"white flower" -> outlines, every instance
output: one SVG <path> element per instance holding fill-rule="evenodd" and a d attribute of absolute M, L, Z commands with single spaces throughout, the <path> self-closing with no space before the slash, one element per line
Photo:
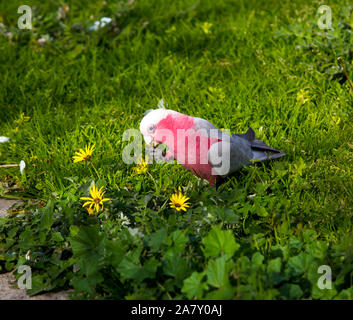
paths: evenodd
<path fill-rule="evenodd" d="M 138 237 L 142 238 L 143 237 L 143 233 L 137 228 L 130 228 L 129 226 L 128 230 L 133 237 Z"/>
<path fill-rule="evenodd" d="M 120 216 L 120 221 L 122 226 L 125 226 L 130 225 L 130 221 L 121 211 Z"/>
<path fill-rule="evenodd" d="M 108 24 L 111 23 L 112 19 L 107 17 L 102 17 L 104 18 L 99 19 L 101 20 L 95 21 L 93 25 L 89 27 L 89 30 L 94 31 L 98 30 L 98 29 L 103 27 Z"/>
<path fill-rule="evenodd" d="M 27 252 L 25 257 L 28 262 L 31 258 L 30 253 L 31 255 L 31 250 L 27 250 L 29 251 Z"/>
<path fill-rule="evenodd" d="M 23 175 L 23 171 L 25 168 L 26 167 L 26 163 L 22 160 L 21 160 L 19 165 L 20 169 L 21 175 Z"/>
<path fill-rule="evenodd" d="M 10 138 L 4 136 L 0 136 L 0 143 L 8 142 L 10 139 Z"/>

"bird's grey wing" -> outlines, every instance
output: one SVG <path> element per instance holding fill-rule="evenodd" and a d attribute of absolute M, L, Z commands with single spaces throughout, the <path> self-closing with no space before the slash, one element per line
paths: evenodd
<path fill-rule="evenodd" d="M 247 132 L 244 134 L 234 134 L 231 136 L 235 137 L 239 137 L 244 139 L 249 142 L 250 142 L 254 161 L 264 161 L 270 159 L 276 159 L 286 155 L 281 151 L 270 147 L 262 141 L 258 139 L 256 139 L 254 131 L 250 128 L 249 128 Z"/>
<path fill-rule="evenodd" d="M 222 131 L 221 131 L 211 123 L 208 121 L 202 118 L 199 118 L 195 117 L 194 120 L 194 129 L 196 130 L 200 130 L 201 134 L 202 135 L 210 137 L 219 137 L 221 140 L 222 135 Z"/>
<path fill-rule="evenodd" d="M 223 140 L 213 144 L 210 148 L 208 152 L 208 159 L 213 168 L 212 174 L 224 176 L 229 174 L 251 163 L 252 155 L 251 147 L 250 143 L 246 140 L 240 137 L 235 137 L 233 136 L 229 139 Z"/>

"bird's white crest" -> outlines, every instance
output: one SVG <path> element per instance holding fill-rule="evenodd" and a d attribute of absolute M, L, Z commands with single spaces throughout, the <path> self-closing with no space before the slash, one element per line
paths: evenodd
<path fill-rule="evenodd" d="M 0 143 L 8 142 L 10 139 L 10 138 L 4 136 L 0 136 Z"/>
<path fill-rule="evenodd" d="M 152 110 L 153 112 L 153 109 L 149 109 L 144 112 L 144 116 L 151 112 Z"/>
<path fill-rule="evenodd" d="M 157 107 L 161 109 L 166 109 L 166 105 L 168 108 L 168 103 L 165 104 L 163 98 L 159 100 Z"/>

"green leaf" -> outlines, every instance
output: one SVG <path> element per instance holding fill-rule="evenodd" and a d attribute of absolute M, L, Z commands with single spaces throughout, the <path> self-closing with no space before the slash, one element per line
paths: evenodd
<path fill-rule="evenodd" d="M 170 236 L 173 242 L 173 249 L 177 252 L 184 252 L 185 250 L 185 246 L 188 241 L 188 237 L 184 234 L 184 232 L 180 230 L 175 230 Z"/>
<path fill-rule="evenodd" d="M 295 284 L 291 284 L 285 283 L 280 289 L 281 296 L 288 299 L 298 299 L 302 297 L 303 293 L 303 292 L 299 285 Z"/>
<path fill-rule="evenodd" d="M 302 248 L 302 244 L 301 241 L 296 238 L 297 237 L 291 236 L 289 240 L 289 247 L 292 248 L 296 249 L 300 249 Z"/>
<path fill-rule="evenodd" d="M 103 238 L 99 233 L 99 227 L 95 225 L 93 226 L 87 226 L 81 227 L 79 231 L 75 237 L 72 237 L 70 241 L 74 255 L 79 258 L 78 263 L 81 269 L 87 276 L 91 276 L 98 271 L 103 258 L 104 252 L 104 244 L 102 238 Z"/>
<path fill-rule="evenodd" d="M 231 286 L 232 285 L 228 284 L 223 287 L 219 289 L 215 290 L 212 291 L 207 294 L 205 298 L 207 300 L 228 300 L 233 298 L 236 290 L 236 288 Z"/>
<path fill-rule="evenodd" d="M 42 275 L 37 275 L 32 277 L 32 288 L 28 290 L 27 289 L 27 293 L 31 296 L 40 293 L 40 292 L 45 290 L 44 276 Z"/>
<path fill-rule="evenodd" d="M 166 232 L 165 228 L 163 228 L 151 234 L 149 238 L 149 244 L 153 253 L 159 250 L 166 237 Z"/>
<path fill-rule="evenodd" d="M 323 274 L 318 273 L 318 269 L 320 265 L 318 262 L 314 261 L 310 264 L 310 265 L 307 271 L 307 278 L 311 283 L 313 286 L 317 286 L 318 280 L 322 275 Z"/>
<path fill-rule="evenodd" d="M 204 253 L 206 257 L 216 257 L 220 254 L 227 254 L 230 258 L 234 253 L 235 251 L 239 249 L 240 245 L 236 243 L 234 236 L 231 230 L 222 230 L 218 227 L 214 227 L 205 238 L 202 239 L 202 243 L 204 244 Z"/>
<path fill-rule="evenodd" d="M 309 244 L 305 246 L 305 251 L 310 255 L 314 257 L 319 259 L 323 259 L 326 257 L 326 253 L 328 246 L 325 242 L 317 240 L 316 241 Z"/>
<path fill-rule="evenodd" d="M 181 255 L 181 253 L 178 253 L 174 254 L 165 254 L 163 259 L 164 263 L 163 270 L 165 274 L 176 278 L 179 279 L 184 279 L 189 269 L 186 259 L 184 259 Z"/>
<path fill-rule="evenodd" d="M 62 236 L 60 232 L 53 232 L 52 235 L 52 240 L 56 242 L 60 242 L 65 240 L 64 239 Z"/>
<path fill-rule="evenodd" d="M 330 300 L 334 299 L 332 298 L 337 295 L 337 290 L 332 285 L 332 289 L 320 289 L 317 284 L 314 284 L 312 287 L 311 297 L 314 299 Z"/>
<path fill-rule="evenodd" d="M 229 283 L 229 272 L 231 268 L 232 268 L 234 264 L 233 261 L 227 261 L 227 257 L 225 256 L 221 256 L 223 257 L 220 257 L 215 260 L 210 260 L 205 270 L 205 272 L 207 276 L 207 283 L 215 287 L 219 288 L 227 286 Z"/>
<path fill-rule="evenodd" d="M 120 274 L 123 280 L 128 279 L 133 279 L 139 282 L 144 281 L 142 280 L 149 276 L 145 269 L 143 271 L 140 261 L 141 251 L 142 253 L 142 248 L 135 248 L 134 250 L 130 251 L 125 255 L 121 261 L 115 268 Z"/>
<path fill-rule="evenodd" d="M 301 275 L 302 274 L 308 270 L 313 259 L 312 257 L 302 252 L 295 256 L 290 258 L 289 257 L 288 264 L 291 269 L 291 273 L 295 276 Z"/>
<path fill-rule="evenodd" d="M 270 273 L 280 273 L 281 271 L 281 258 L 278 257 L 278 258 L 273 259 L 269 261 L 267 267 L 267 271 Z"/>
<path fill-rule="evenodd" d="M 353 300 L 353 287 L 350 287 L 350 288 L 343 290 L 333 299 L 335 300 Z"/>
<path fill-rule="evenodd" d="M 79 227 L 75 225 L 71 225 L 70 228 L 70 235 L 71 237 L 75 237 L 78 233 L 80 230 L 80 228 Z"/>
<path fill-rule="evenodd" d="M 288 260 L 289 256 L 289 248 L 287 246 L 283 246 L 278 244 L 271 247 L 271 250 L 275 256 L 283 257 L 284 260 Z"/>
<path fill-rule="evenodd" d="M 115 268 L 119 266 L 123 259 L 126 254 L 126 248 L 122 243 L 122 241 L 118 240 L 110 240 L 104 239 L 105 246 L 106 252 L 106 259 L 108 263 L 109 263 Z"/>
<path fill-rule="evenodd" d="M 48 277 L 44 274 L 40 275 L 38 275 L 32 276 L 32 288 L 27 290 L 27 293 L 31 296 L 32 296 L 39 293 L 44 291 L 48 291 L 52 289 L 53 287 L 49 284 Z"/>
<path fill-rule="evenodd" d="M 215 215 L 223 221 L 221 222 L 232 224 L 239 222 L 240 218 L 240 216 L 236 214 L 235 214 L 233 210 L 229 208 L 220 208 L 216 207 L 214 213 L 215 211 Z"/>
<path fill-rule="evenodd" d="M 72 224 L 74 220 L 74 214 L 75 212 L 73 208 L 66 206 L 65 206 L 63 210 L 64 212 L 65 217 L 67 217 L 70 224 Z"/>
<path fill-rule="evenodd" d="M 20 243 L 19 244 L 19 248 L 26 250 L 33 248 L 38 242 L 38 239 L 36 235 L 30 230 L 25 230 L 27 231 L 23 231 L 19 236 Z M 45 234 L 47 233 L 43 232 L 44 235 L 47 235 Z"/>
<path fill-rule="evenodd" d="M 261 266 L 263 263 L 264 257 L 261 253 L 257 252 L 255 252 L 252 257 L 252 264 L 256 266 L 257 267 L 261 267 Z"/>
<path fill-rule="evenodd" d="M 305 230 L 303 233 L 303 238 L 304 242 L 310 243 L 311 242 L 317 238 L 317 234 L 316 231 L 312 230 Z"/>
<path fill-rule="evenodd" d="M 189 277 L 184 280 L 183 285 L 182 292 L 185 293 L 188 299 L 198 299 L 202 298 L 203 292 L 208 289 L 207 283 L 202 281 L 202 280 L 205 276 L 205 272 L 199 273 L 195 271 Z"/>
<path fill-rule="evenodd" d="M 142 282 L 145 278 L 154 278 L 157 270 L 161 263 L 161 262 L 152 257 L 145 262 L 143 266 L 138 262 L 136 262 L 136 258 L 131 255 L 123 258 L 120 264 L 115 268 L 120 274 L 122 280 L 128 279 L 132 279 L 138 282 Z"/>
<path fill-rule="evenodd" d="M 269 215 L 267 211 L 264 207 L 260 207 L 256 212 L 258 216 L 265 217 L 267 217 Z"/>
<path fill-rule="evenodd" d="M 120 264 L 116 267 L 116 269 L 120 274 L 120 275 L 123 280 L 128 279 L 134 279 L 139 271 L 140 271 L 141 266 L 138 264 L 138 265 L 133 262 L 130 257 L 124 257 Z"/>
<path fill-rule="evenodd" d="M 50 229 L 53 223 L 53 216 L 54 208 L 54 204 L 52 200 L 49 200 L 45 208 L 42 209 L 43 213 L 41 218 L 41 222 L 40 227 L 43 229 Z"/>
<path fill-rule="evenodd" d="M 246 272 L 251 269 L 251 262 L 247 256 L 242 256 L 236 260 L 237 269 L 239 269 L 239 272 Z"/>
<path fill-rule="evenodd" d="M 143 266 L 143 270 L 145 274 L 145 278 L 154 278 L 158 268 L 161 264 L 162 263 L 153 257 L 151 258 L 150 258 L 145 262 Z"/>
<path fill-rule="evenodd" d="M 83 256 L 90 252 L 92 250 L 96 250 L 101 245 L 103 236 L 99 235 L 99 227 L 95 225 L 93 226 L 85 226 L 81 227 L 75 237 L 72 237 L 70 242 L 72 246 L 73 252 L 76 256 Z"/>
<path fill-rule="evenodd" d="M 97 283 L 98 284 L 104 281 L 104 280 L 103 276 L 99 273 L 97 273 L 93 276 L 80 278 L 73 278 L 71 279 L 70 284 L 74 287 L 77 292 L 84 292 L 90 294 L 94 294 Z"/>

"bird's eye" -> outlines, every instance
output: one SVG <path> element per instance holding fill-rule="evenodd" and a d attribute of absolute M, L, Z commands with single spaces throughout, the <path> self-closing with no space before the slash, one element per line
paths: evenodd
<path fill-rule="evenodd" d="M 148 130 L 150 133 L 154 132 L 155 130 L 155 126 L 153 125 L 149 127 Z"/>

